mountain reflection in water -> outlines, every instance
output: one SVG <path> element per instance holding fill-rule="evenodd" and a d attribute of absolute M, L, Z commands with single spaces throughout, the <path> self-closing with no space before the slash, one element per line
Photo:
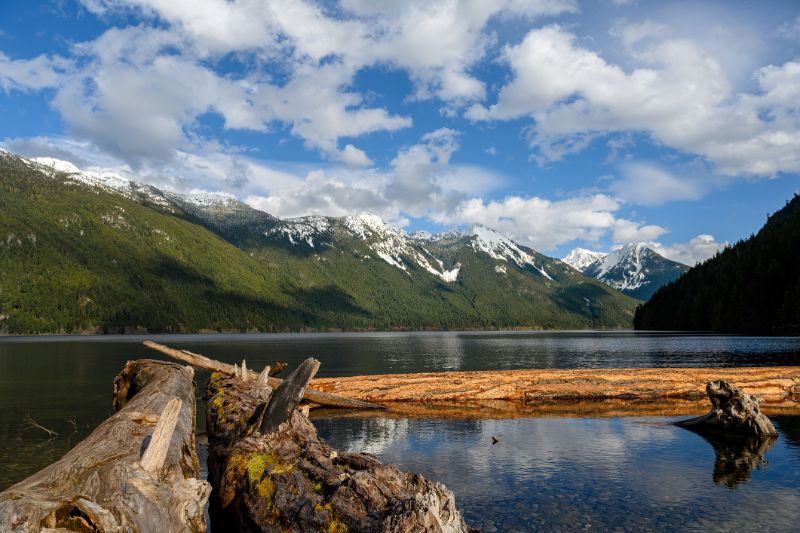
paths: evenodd
<path fill-rule="evenodd" d="M 800 451 L 797 440 L 800 416 L 774 416 L 779 438 L 762 446 L 710 443 L 697 434 L 672 426 L 673 417 L 623 418 L 530 418 L 495 420 L 401 419 L 378 417 L 355 418 L 327 416 L 313 418 L 322 436 L 334 446 L 353 451 L 367 451 L 402 468 L 418 471 L 451 487 L 470 524 L 486 531 L 572 531 L 589 527 L 593 530 L 717 531 L 730 530 L 791 531 L 800 520 Z"/>

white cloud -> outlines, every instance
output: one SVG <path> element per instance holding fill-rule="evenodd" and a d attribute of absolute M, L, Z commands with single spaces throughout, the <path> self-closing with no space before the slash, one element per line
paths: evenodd
<path fill-rule="evenodd" d="M 342 162 L 349 167 L 367 167 L 373 164 L 373 162 L 366 154 L 363 150 L 357 148 L 351 144 L 347 144 L 341 153 L 341 158 Z"/>
<path fill-rule="evenodd" d="M 146 158 L 167 159 L 171 150 L 184 149 L 197 133 L 195 122 L 204 112 L 221 114 L 228 129 L 266 130 L 274 121 L 289 125 L 292 133 L 329 158 L 357 166 L 370 165 L 370 156 L 352 146 L 339 147 L 339 140 L 381 131 L 394 131 L 411 126 L 411 119 L 365 104 L 360 94 L 349 89 L 359 71 L 372 66 L 388 66 L 405 70 L 415 84 L 414 98 L 440 98 L 449 114 L 459 105 L 485 97 L 484 83 L 469 73 L 471 67 L 484 57 L 494 38 L 486 27 L 494 17 L 537 17 L 577 11 L 575 0 L 506 0 L 498 2 L 372 2 L 345 0 L 338 6 L 322 6 L 305 0 L 203 0 L 81 0 L 85 8 L 98 15 L 134 14 L 159 23 L 160 30 L 143 26 L 109 30 L 96 41 L 76 47 L 91 64 L 77 76 L 64 80 L 55 103 L 74 132 L 135 164 Z M 216 59 L 241 61 L 247 74 L 222 76 L 213 70 Z M 115 107 L 108 99 L 125 100 L 135 91 L 146 109 L 128 110 Z M 164 74 L 173 68 L 174 88 L 164 84 Z M 187 94 L 186 101 L 174 102 L 173 94 Z"/>
<path fill-rule="evenodd" d="M 50 58 L 44 55 L 28 60 L 12 60 L 0 51 L 0 87 L 5 91 L 15 90 L 24 91 L 34 91 L 56 86 L 60 80 L 63 69 L 69 66 L 67 62 L 59 58 Z"/>
<path fill-rule="evenodd" d="M 764 68 L 756 72 L 760 93 L 736 93 L 718 62 L 688 39 L 649 39 L 641 44 L 642 26 L 617 31 L 631 46 L 638 45 L 632 59 L 643 65 L 628 72 L 618 65 L 609 63 L 596 52 L 578 45 L 574 35 L 555 25 L 530 31 L 520 44 L 506 47 L 503 57 L 514 73 L 514 78 L 500 90 L 496 103 L 487 107 L 477 104 L 468 109 L 467 117 L 473 120 L 507 120 L 522 117 L 533 118 L 529 136 L 536 160 L 556 160 L 587 145 L 587 139 L 613 132 L 646 132 L 657 142 L 687 153 L 699 155 L 713 163 L 717 172 L 729 175 L 772 176 L 780 172 L 800 172 L 800 133 L 798 126 L 797 101 L 790 100 L 800 89 L 794 62 Z"/>
<path fill-rule="evenodd" d="M 628 202 L 641 205 L 656 206 L 675 201 L 696 200 L 702 197 L 706 191 L 708 184 L 693 177 L 677 176 L 653 163 L 640 161 L 629 161 L 621 165 L 623 177 L 612 182 L 609 188 L 618 196 Z"/>
<path fill-rule="evenodd" d="M 622 205 L 620 201 L 610 196 L 599 194 L 556 201 L 535 197 L 509 196 L 501 200 L 487 201 L 476 198 L 466 200 L 459 204 L 455 210 L 434 215 L 435 221 L 445 224 L 465 224 L 480 223 L 496 229 L 521 243 L 541 251 L 549 251 L 561 244 L 577 239 L 596 241 L 613 229 L 618 222 L 614 214 Z"/>
<path fill-rule="evenodd" d="M 636 222 L 626 219 L 615 219 L 613 226 L 612 238 L 614 242 L 622 244 L 649 241 L 656 239 L 669 231 L 665 228 L 657 225 L 650 225 Z"/>
<path fill-rule="evenodd" d="M 676 243 L 669 246 L 665 246 L 657 242 L 651 242 L 647 243 L 653 250 L 667 258 L 687 265 L 692 266 L 709 258 L 728 245 L 728 242 L 718 242 L 713 235 L 701 234 L 685 243 Z"/>

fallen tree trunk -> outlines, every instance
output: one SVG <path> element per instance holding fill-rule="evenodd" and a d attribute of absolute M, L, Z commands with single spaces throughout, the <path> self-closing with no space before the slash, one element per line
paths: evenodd
<path fill-rule="evenodd" d="M 699 432 L 725 433 L 758 440 L 770 439 L 777 437 L 777 432 L 769 418 L 760 411 L 758 399 L 753 397 L 739 388 L 724 381 L 718 380 L 707 383 L 706 391 L 712 404 L 711 410 L 705 415 L 687 420 L 676 422 L 676 425 Z"/>
<path fill-rule="evenodd" d="M 211 489 L 208 483 L 198 479 L 198 462 L 195 450 L 195 393 L 192 368 L 160 361 L 142 360 L 128 362 L 114 382 L 114 407 L 117 412 L 98 426 L 92 433 L 55 463 L 0 493 L 0 531 L 40 531 L 50 528 L 86 532 L 120 532 L 185 531 L 206 532 L 204 510 Z"/>
<path fill-rule="evenodd" d="M 183 350 L 178 350 L 150 341 L 144 341 L 143 345 L 147 347 L 191 365 L 231 376 L 242 376 L 242 371 L 239 367 L 211 359 L 202 355 Z M 362 409 L 384 409 L 380 405 L 312 389 L 306 389 L 305 398 L 311 402 L 326 406 Z M 270 376 L 267 381 L 269 385 L 274 388 L 279 386 L 283 380 Z M 259 374 L 245 369 L 244 375 L 250 380 L 258 378 Z"/>
<path fill-rule="evenodd" d="M 315 361 L 307 360 L 272 393 L 266 403 L 254 380 L 243 381 L 240 377 L 212 374 L 208 387 L 207 404 L 207 430 L 209 442 L 209 479 L 215 488 L 210 507 L 212 524 L 224 524 L 226 531 L 290 531 L 461 532 L 470 531 L 456 507 L 453 494 L 444 485 L 426 480 L 422 475 L 403 472 L 393 465 L 385 465 L 369 454 L 338 452 L 319 439 L 315 428 L 301 410 L 295 409 L 307 381 L 316 371 Z"/>
<path fill-rule="evenodd" d="M 800 366 L 766 367 L 713 368 L 618 368 L 596 369 L 535 369 L 491 371 L 462 371 L 358 376 L 314 379 L 309 386 L 320 390 L 370 402 L 446 402 L 508 400 L 532 403 L 585 400 L 603 400 L 607 399 L 649 401 L 669 399 L 702 400 L 706 398 L 705 387 L 709 381 L 720 379 L 733 383 L 763 398 L 765 402 L 800 402 Z"/>

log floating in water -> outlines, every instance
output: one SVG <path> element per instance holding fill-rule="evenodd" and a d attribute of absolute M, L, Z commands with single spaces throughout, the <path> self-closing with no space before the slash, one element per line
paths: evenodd
<path fill-rule="evenodd" d="M 777 437 L 777 432 L 769 418 L 760 411 L 758 399 L 745 392 L 740 388 L 721 380 L 707 383 L 706 391 L 713 407 L 708 413 L 702 416 L 678 422 L 676 425 L 701 433 L 707 432 L 728 434 L 758 440 L 772 439 Z"/>
<path fill-rule="evenodd" d="M 531 403 L 584 400 L 662 400 L 667 399 L 700 400 L 705 398 L 705 386 L 707 382 L 720 379 L 736 384 L 761 397 L 768 403 L 800 401 L 800 367 L 689 368 L 637 368 L 470 371 L 360 376 L 314 379 L 309 386 L 324 391 L 371 402 L 415 402 L 512 400 Z"/>
<path fill-rule="evenodd" d="M 202 355 L 183 350 L 178 350 L 150 341 L 144 341 L 145 346 L 152 349 L 191 365 L 232 376 L 241 376 L 241 371 L 237 372 L 237 367 L 211 359 Z M 326 406 L 365 409 L 383 409 L 382 406 L 368 402 L 307 388 L 304 397 L 308 400 L 317 404 Z M 270 376 L 267 383 L 274 388 L 279 386 L 283 380 Z M 257 373 L 248 371 L 250 377 L 257 378 Z"/>
<path fill-rule="evenodd" d="M 211 490 L 208 483 L 198 479 L 198 462 L 195 450 L 195 395 L 192 369 L 169 362 L 143 360 L 128 362 L 114 382 L 114 406 L 117 412 L 98 426 L 92 433 L 55 463 L 0 493 L 0 531 L 38 531 L 44 528 L 56 528 L 92 532 L 206 531 L 204 508 Z"/>
<path fill-rule="evenodd" d="M 302 395 L 302 389 L 316 370 L 316 361 L 308 360 L 273 392 L 266 406 L 254 389 L 255 384 L 217 373 L 212 374 L 208 387 L 207 428 L 209 443 L 209 477 L 215 489 L 210 508 L 212 521 L 224 524 L 227 531 L 379 531 L 469 532 L 456 506 L 453 494 L 443 485 L 429 481 L 420 475 L 403 472 L 392 465 L 383 465 L 372 455 L 338 452 L 319 439 L 315 428 L 295 406 Z M 259 415 L 265 412 L 274 415 L 268 428 L 259 425 Z M 265 435 L 256 430 L 260 427 L 266 430 Z"/>

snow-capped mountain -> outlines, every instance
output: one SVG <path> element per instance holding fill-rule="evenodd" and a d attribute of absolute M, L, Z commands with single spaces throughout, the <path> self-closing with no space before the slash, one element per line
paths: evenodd
<path fill-rule="evenodd" d="M 369 213 L 340 217 L 312 216 L 279 219 L 225 194 L 199 191 L 181 195 L 137 182 L 115 172 L 83 170 L 70 163 L 53 159 L 25 159 L 0 151 L 0 193 L 5 210 L 0 225 L 0 297 L 0 309 L 7 317 L 0 327 L 17 332 L 145 328 L 149 331 L 195 331 L 199 329 L 278 331 L 341 329 L 571 328 L 626 327 L 634 313 L 635 301 L 561 262 L 541 254 L 483 226 L 437 234 L 422 232 L 411 234 Z M 52 321 L 41 320 L 44 304 Z"/>
<path fill-rule="evenodd" d="M 561 260 L 587 275 L 593 277 L 620 291 L 640 299 L 646 300 L 662 286 L 672 281 L 689 269 L 686 265 L 667 259 L 642 243 L 628 244 L 610 253 L 595 252 L 577 247 Z"/>
<path fill-rule="evenodd" d="M 567 256 L 561 260 L 574 268 L 582 272 L 591 264 L 603 258 L 608 254 L 601 252 L 593 251 L 578 247 L 570 252 Z"/>

